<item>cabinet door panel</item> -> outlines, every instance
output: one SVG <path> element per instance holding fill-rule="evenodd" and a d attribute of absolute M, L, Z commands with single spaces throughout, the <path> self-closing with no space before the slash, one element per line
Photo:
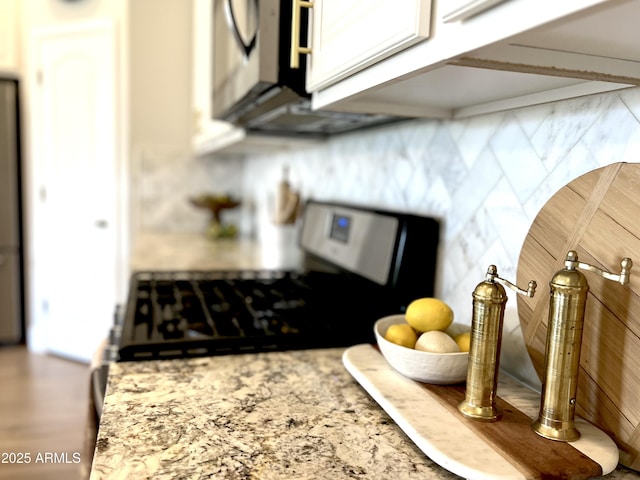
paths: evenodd
<path fill-rule="evenodd" d="M 311 92 L 331 84 L 403 49 L 429 37 L 431 13 L 431 0 L 403 0 L 395 2 L 382 1 L 362 2 L 345 2 L 341 0 L 316 0 L 310 16 L 312 52 L 308 61 L 307 90 Z"/>

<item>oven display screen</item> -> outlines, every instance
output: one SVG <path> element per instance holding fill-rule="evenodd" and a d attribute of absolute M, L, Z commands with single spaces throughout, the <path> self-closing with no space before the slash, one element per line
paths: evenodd
<path fill-rule="evenodd" d="M 348 242 L 351 223 L 351 218 L 347 216 L 334 214 L 332 218 L 331 226 L 329 234 L 330 238 L 346 243 Z"/>

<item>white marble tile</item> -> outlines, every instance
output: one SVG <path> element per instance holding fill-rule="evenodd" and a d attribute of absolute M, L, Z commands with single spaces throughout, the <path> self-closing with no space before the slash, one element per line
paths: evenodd
<path fill-rule="evenodd" d="M 479 260 L 483 257 L 491 245 L 497 237 L 496 229 L 487 215 L 485 210 L 482 207 L 466 224 L 464 228 L 457 237 L 451 237 L 452 242 L 448 243 L 449 248 L 448 255 L 457 260 L 453 263 L 455 278 L 465 275 L 468 272 L 479 272 L 483 273 L 486 268 L 478 264 Z"/>
<path fill-rule="evenodd" d="M 401 139 L 402 148 L 401 153 L 417 164 L 423 161 L 424 154 L 428 151 L 429 145 L 433 140 L 434 137 L 441 127 L 441 122 L 425 122 L 421 120 L 412 120 L 406 122 L 400 123 L 394 126 L 392 132 L 398 134 Z M 386 135 L 378 135 L 378 138 L 385 143 Z M 393 151 L 389 151 L 388 154 L 394 155 Z"/>
<path fill-rule="evenodd" d="M 527 136 L 527 137 L 532 138 L 543 123 L 552 113 L 554 108 L 554 103 L 548 103 L 524 108 L 511 111 L 510 113 L 517 121 Z"/>
<path fill-rule="evenodd" d="M 520 203 L 527 200 L 546 176 L 547 172 L 532 147 L 531 142 L 517 122 L 510 121 L 502 124 L 490 142 L 491 148 Z"/>
<path fill-rule="evenodd" d="M 426 187 L 420 194 L 422 197 L 422 202 L 418 205 L 416 205 L 418 213 L 434 216 L 438 218 L 447 216 L 452 207 L 452 197 L 443 178 L 439 176 L 433 177 L 429 177 L 420 172 L 415 176 L 419 176 L 427 182 Z M 445 225 L 445 232 L 443 236 L 446 237 L 447 230 Z"/>
<path fill-rule="evenodd" d="M 175 232 L 186 231 L 190 232 L 205 231 L 210 217 L 209 213 L 192 206 L 188 198 L 204 193 L 234 193 L 239 194 L 241 173 L 235 168 L 228 169 L 226 163 L 221 163 L 216 170 L 220 172 L 219 176 L 220 180 L 214 180 L 218 173 L 212 171 L 212 164 L 201 159 L 191 158 L 187 153 L 174 148 L 153 146 L 141 150 L 137 158 L 138 176 L 134 177 L 134 191 L 138 191 L 138 219 L 140 231 L 164 231 Z"/>
<path fill-rule="evenodd" d="M 522 332 L 517 314 L 517 299 L 515 294 L 509 294 L 509 298 L 505 312 L 502 343 L 501 350 L 501 368 L 507 371 L 518 380 L 528 385 L 536 391 L 541 391 L 541 382 L 528 355 L 523 355 L 526 349 Z M 547 295 L 546 285 L 539 285 L 537 295 Z"/>
<path fill-rule="evenodd" d="M 482 163 L 483 152 L 487 147 L 490 140 L 502 123 L 505 113 L 488 115 L 470 118 L 465 123 L 459 136 L 455 137 L 461 155 L 466 165 L 470 168 L 478 162 Z"/>
<path fill-rule="evenodd" d="M 496 230 L 496 236 L 501 239 L 504 247 L 508 252 L 510 258 L 517 260 L 524 240 L 529 229 L 530 223 L 518 200 L 517 196 L 513 191 L 510 184 L 504 178 L 492 191 L 486 199 L 484 207 L 487 211 Z"/>
<path fill-rule="evenodd" d="M 449 189 L 453 192 L 459 186 L 467 171 L 467 168 L 458 151 L 456 144 L 446 128 L 441 127 L 434 136 L 428 147 L 423 158 L 423 166 L 427 175 L 432 176 L 442 176 Z"/>
<path fill-rule="evenodd" d="M 634 87 L 636 88 L 626 89 L 621 91 L 619 95 L 621 100 L 632 113 L 637 121 L 635 122 L 640 122 L 640 87 Z"/>
<path fill-rule="evenodd" d="M 436 183 L 427 178 L 420 169 L 414 168 L 413 173 L 406 186 L 404 191 L 407 209 L 414 211 L 424 211 L 430 208 L 426 200 L 431 192 L 429 191 L 437 187 Z M 446 190 L 443 186 L 442 191 L 446 193 Z"/>
<path fill-rule="evenodd" d="M 452 226 L 452 231 L 448 234 L 453 235 L 463 234 L 467 223 L 475 216 L 477 211 L 485 202 L 487 198 L 492 194 L 493 190 L 500 180 L 502 172 L 498 163 L 490 150 L 486 149 L 478 156 L 480 160 L 473 165 L 466 173 L 457 187 L 453 196 L 452 203 L 452 208 L 449 213 L 456 221 Z"/>
<path fill-rule="evenodd" d="M 415 168 L 407 157 L 405 157 L 395 158 L 389 178 L 389 184 L 386 186 L 390 189 L 396 189 L 401 191 L 404 193 L 410 185 L 415 174 Z"/>
<path fill-rule="evenodd" d="M 613 98 L 610 108 L 603 112 L 599 123 L 588 130 L 580 141 L 597 160 L 600 165 L 607 165 L 611 163 L 625 161 L 639 161 L 638 148 L 640 141 L 640 126 L 632 113 L 619 99 Z"/>
<path fill-rule="evenodd" d="M 616 94 L 582 97 L 574 100 L 555 103 L 550 113 L 531 138 L 531 142 L 549 172 L 558 165 L 589 129 L 593 128 L 601 115 L 611 104 Z"/>
<path fill-rule="evenodd" d="M 483 266 L 482 271 L 486 272 L 487 267 L 492 264 L 496 265 L 499 276 L 511 282 L 515 283 L 515 266 L 503 244 L 502 240 L 496 238 L 488 247 L 483 256 L 479 258 L 478 263 Z"/>

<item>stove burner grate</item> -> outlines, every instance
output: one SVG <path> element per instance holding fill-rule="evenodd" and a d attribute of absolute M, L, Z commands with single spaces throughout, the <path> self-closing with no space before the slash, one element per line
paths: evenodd
<path fill-rule="evenodd" d="M 217 354 L 349 345 L 359 340 L 373 341 L 369 326 L 386 310 L 376 301 L 377 310 L 368 313 L 361 305 L 371 301 L 372 289 L 342 275 L 314 272 L 305 274 L 286 271 L 219 271 L 215 272 L 139 272 L 133 276 L 119 350 L 119 361 L 130 360 L 185 357 Z M 393 302 L 388 302 L 388 313 L 397 313 L 399 306 Z M 364 314 L 368 326 L 361 326 Z M 344 308 L 345 301 L 350 301 L 352 306 Z"/>

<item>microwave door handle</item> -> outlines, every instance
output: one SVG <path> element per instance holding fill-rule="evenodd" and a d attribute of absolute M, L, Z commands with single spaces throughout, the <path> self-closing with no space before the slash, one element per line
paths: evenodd
<path fill-rule="evenodd" d="M 244 40 L 239 30 L 235 14 L 233 9 L 232 0 L 225 0 L 225 15 L 227 23 L 238 46 L 245 56 L 246 59 L 248 59 L 257 42 L 257 26 L 248 44 Z M 258 12 L 258 0 L 253 0 L 255 4 L 255 11 Z M 258 25 L 258 19 L 256 19 L 256 25 Z"/>

